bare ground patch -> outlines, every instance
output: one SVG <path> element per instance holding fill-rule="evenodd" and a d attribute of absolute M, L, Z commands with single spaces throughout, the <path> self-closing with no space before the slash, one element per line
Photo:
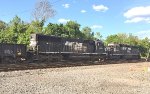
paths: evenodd
<path fill-rule="evenodd" d="M 150 72 L 148 72 L 148 67 L 150 67 L 150 63 L 146 62 L 142 62 L 138 63 L 128 63 L 116 64 L 100 65 L 82 66 L 74 67 L 54 68 L 43 69 L 27 70 L 18 71 L 4 72 L 0 72 L 0 94 L 22 94 L 20 93 L 27 94 L 57 94 L 150 94 Z"/>

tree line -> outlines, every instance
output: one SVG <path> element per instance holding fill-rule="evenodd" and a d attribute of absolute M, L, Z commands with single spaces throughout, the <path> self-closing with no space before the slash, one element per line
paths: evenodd
<path fill-rule="evenodd" d="M 30 34 L 34 33 L 48 35 L 52 35 L 61 37 L 72 38 L 78 38 L 91 40 L 102 39 L 102 36 L 99 31 L 94 34 L 94 33 L 90 27 L 84 27 L 81 29 L 80 30 L 81 25 L 78 23 L 74 21 L 69 21 L 65 24 L 48 23 L 47 26 L 44 26 L 45 21 L 42 20 L 42 21 L 35 20 L 29 23 L 25 22 L 20 18 L 17 16 L 15 16 L 9 23 L 3 22 L 5 21 L 0 21 L 0 43 L 10 43 L 25 44 L 29 45 L 30 41 Z M 103 38 L 103 40 L 105 44 L 106 45 L 110 43 L 120 43 L 132 45 L 138 46 L 140 49 L 142 57 L 143 56 L 149 56 L 150 44 L 150 39 L 146 37 L 145 39 L 141 39 L 136 36 L 135 36 L 131 34 L 119 33 L 117 34 L 110 35 L 104 40 Z"/>
<path fill-rule="evenodd" d="M 91 39 L 95 39 L 94 34 L 91 29 L 90 27 L 85 27 L 80 30 L 80 27 L 81 25 L 74 21 L 69 21 L 65 24 L 60 24 L 50 23 L 49 22 L 47 26 L 44 26 L 45 21 L 41 21 L 35 20 L 37 21 L 32 21 L 31 23 L 27 23 L 23 21 L 17 16 L 16 15 L 9 23 L 3 22 L 5 21 L 0 21 L 0 43 L 20 43 L 27 44 L 28 46 L 29 42 L 30 34 L 34 33 L 47 35 L 60 36 L 58 37 L 74 38 Z M 97 35 L 99 34 L 98 32 Z"/>

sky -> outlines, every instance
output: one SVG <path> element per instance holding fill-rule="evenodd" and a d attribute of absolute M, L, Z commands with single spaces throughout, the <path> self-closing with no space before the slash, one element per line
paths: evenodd
<path fill-rule="evenodd" d="M 49 1 L 52 5 L 53 9 L 57 10 L 56 11 L 56 15 L 48 20 L 47 23 L 61 23 L 65 24 L 66 22 L 70 20 L 75 21 L 81 25 L 81 29 L 87 26 L 91 28 L 93 32 L 100 32 L 103 37 L 104 38 L 105 38 L 110 35 L 120 33 L 125 33 L 129 34 L 131 33 L 134 35 L 138 36 L 139 38 L 143 38 L 147 37 L 150 38 L 150 0 L 49 0 Z M 0 5 L 0 20 L 7 22 L 11 21 L 15 16 L 16 15 L 18 15 L 22 20 L 26 22 L 30 22 L 33 20 L 32 13 L 33 10 L 37 1 L 38 0 L 1 0 Z"/>

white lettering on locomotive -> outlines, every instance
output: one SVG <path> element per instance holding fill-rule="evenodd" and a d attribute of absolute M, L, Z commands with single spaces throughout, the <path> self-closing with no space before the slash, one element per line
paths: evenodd
<path fill-rule="evenodd" d="M 13 55 L 13 51 L 8 49 L 6 50 L 4 50 L 4 54 Z"/>

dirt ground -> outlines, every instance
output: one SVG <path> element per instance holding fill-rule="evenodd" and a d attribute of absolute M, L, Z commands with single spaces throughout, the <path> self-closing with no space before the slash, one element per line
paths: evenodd
<path fill-rule="evenodd" d="M 40 69 L 30 70 L 26 70 L 7 72 L 0 72 L 0 94 L 150 94 L 150 62 L 141 62 L 139 63 L 128 63 L 116 64 L 100 65 L 82 66 L 74 67 L 54 68 Z"/>

